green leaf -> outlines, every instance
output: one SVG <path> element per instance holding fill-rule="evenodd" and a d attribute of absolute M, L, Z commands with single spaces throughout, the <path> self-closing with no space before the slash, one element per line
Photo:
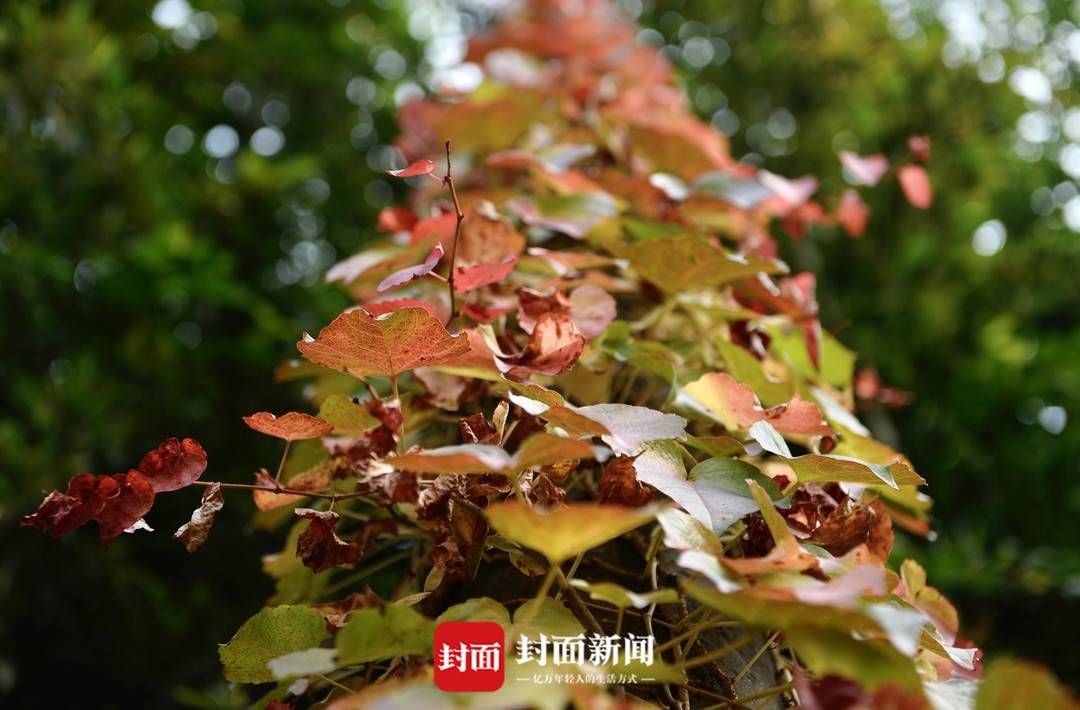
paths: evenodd
<path fill-rule="evenodd" d="M 754 480 L 767 489 L 773 498 L 780 498 L 781 494 L 775 483 L 753 466 L 740 460 L 729 458 L 712 458 L 698 464 L 687 475 L 682 464 L 680 452 L 672 444 L 651 445 L 633 462 L 638 481 L 652 486 L 678 503 L 695 518 L 717 533 L 721 533 L 744 516 L 758 510 L 747 485 L 747 480 Z"/>
<path fill-rule="evenodd" d="M 600 545 L 648 522 L 655 517 L 655 507 L 634 509 L 621 506 L 590 503 L 576 503 L 545 512 L 517 502 L 491 504 L 485 511 L 489 524 L 502 535 L 543 554 L 554 565 L 587 550 Z"/>
<path fill-rule="evenodd" d="M 510 614 L 502 604 L 488 597 L 478 597 L 450 607 L 435 620 L 437 624 L 448 622 L 476 621 L 495 622 L 508 629 L 510 625 Z"/>
<path fill-rule="evenodd" d="M 786 272 L 786 268 L 780 262 L 752 255 L 744 256 L 732 255 L 715 246 L 706 238 L 691 233 L 679 236 L 658 238 L 619 246 L 614 244 L 611 249 L 616 256 L 627 259 L 642 277 L 667 293 L 672 294 L 696 288 L 714 287 L 753 276 L 759 273 L 773 274 Z"/>
<path fill-rule="evenodd" d="M 323 402 L 319 410 L 318 417 L 334 425 L 334 435 L 359 435 L 379 425 L 379 420 L 372 415 L 365 406 L 356 403 L 345 394 L 335 393 L 327 397 Z"/>
<path fill-rule="evenodd" d="M 584 633 L 584 627 L 562 602 L 548 596 L 538 600 L 532 599 L 524 603 L 515 610 L 513 618 L 514 634 L 522 634 L 529 638 L 536 638 L 542 633 L 551 636 L 574 636 Z"/>
<path fill-rule="evenodd" d="M 872 485 L 884 484 L 896 490 L 902 485 L 921 485 L 927 482 L 904 463 L 896 462 L 886 466 L 846 456 L 817 454 L 808 454 L 796 457 L 792 455 L 785 441 L 767 421 L 753 423 L 749 430 L 750 436 L 761 445 L 763 449 L 786 459 L 801 483 L 816 482 L 845 482 Z"/>
<path fill-rule="evenodd" d="M 244 683 L 260 683 L 274 681 L 274 675 L 266 663 L 284 655 L 318 646 L 327 635 L 323 617 L 318 611 L 306 606 L 285 605 L 265 608 L 243 624 L 230 641 L 219 648 L 219 656 L 224 668 L 225 678 L 230 681 Z"/>
<path fill-rule="evenodd" d="M 1038 708 L 1042 710 L 1075 710 L 1078 706 L 1077 699 L 1045 669 L 1028 662 L 1013 660 L 1001 660 L 993 663 L 987 672 L 977 695 L 976 710 L 996 710 L 1010 708 Z"/>
<path fill-rule="evenodd" d="M 426 655 L 431 653 L 434 623 L 409 606 L 389 605 L 379 609 L 375 608 L 365 609 L 353 613 L 345 627 L 338 632 L 336 643 L 340 666 L 411 655 Z"/>
<path fill-rule="evenodd" d="M 902 655 L 886 642 L 857 640 L 848 633 L 841 631 L 800 627 L 785 631 L 785 637 L 804 665 L 817 675 L 837 674 L 850 678 L 871 690 L 882 685 L 896 685 L 906 688 L 921 688 L 920 679 L 911 660 Z M 1008 705 L 997 705 L 1002 708 Z"/>
<path fill-rule="evenodd" d="M 571 585 L 587 592 L 592 599 L 606 602 L 621 609 L 630 608 L 641 609 L 654 604 L 663 604 L 676 603 L 680 597 L 675 589 L 659 589 L 641 593 L 630 591 L 617 584 L 609 582 L 602 582 L 590 583 L 580 579 L 572 579 Z"/>

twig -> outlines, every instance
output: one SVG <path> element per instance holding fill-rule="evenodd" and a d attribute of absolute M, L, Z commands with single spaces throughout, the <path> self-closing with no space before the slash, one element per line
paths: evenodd
<path fill-rule="evenodd" d="M 452 322 L 456 315 L 455 294 L 455 285 L 456 255 L 461 234 L 461 228 L 465 216 L 462 210 L 452 177 L 451 158 L 451 145 L 449 139 L 445 144 L 446 151 L 447 169 L 443 182 L 449 187 L 456 214 L 456 221 L 453 245 L 452 243 L 449 267 L 449 274 L 447 280 L 450 303 L 450 311 L 448 325 Z"/>
<path fill-rule="evenodd" d="M 317 498 L 334 502 L 354 498 L 360 498 L 368 494 L 359 492 L 332 494 L 293 489 L 279 485 L 275 486 L 207 481 L 196 481 L 192 484 L 207 487 L 217 484 L 223 489 L 231 489 L 257 491 L 265 491 L 277 494 Z"/>
<path fill-rule="evenodd" d="M 403 454 L 405 451 L 406 425 L 406 415 L 400 398 L 398 384 L 398 376 L 395 372 L 390 378 L 392 392 L 392 396 L 396 403 L 401 413 L 401 422 L 399 435 L 397 443 L 398 454 Z"/>
<path fill-rule="evenodd" d="M 283 472 L 288 454 L 292 443 L 291 439 L 287 439 L 285 445 L 284 449 L 274 480 L 276 484 L 280 482 L 280 478 Z"/>

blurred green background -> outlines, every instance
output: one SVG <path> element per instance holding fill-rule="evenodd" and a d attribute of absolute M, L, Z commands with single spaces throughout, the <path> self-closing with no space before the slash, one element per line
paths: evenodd
<path fill-rule="evenodd" d="M 462 35 L 504 3 L 476 0 L 463 8 L 432 0 L 61 2 L 12 0 L 0 7 L 0 316 L 5 336 L 0 371 L 0 706 L 217 707 L 236 702 L 220 678 L 214 651 L 270 593 L 258 560 L 276 541 L 249 528 L 250 502 L 232 496 L 209 546 L 190 558 L 167 534 L 126 536 L 103 549 L 89 530 L 55 541 L 16 526 L 17 518 L 76 472 L 122 472 L 167 435 L 196 436 L 207 446 L 215 478 L 244 480 L 280 453 L 273 443 L 242 427 L 240 415 L 296 406 L 299 390 L 271 382 L 274 365 L 292 354 L 296 335 L 328 321 L 347 301 L 320 278 L 327 267 L 371 235 L 376 211 L 396 196 L 379 172 L 399 160 L 392 148 L 394 106 L 437 82 L 464 81 Z M 1080 211 L 1080 113 L 1073 109 L 1072 71 L 1080 59 L 1080 35 L 1069 3 L 1017 2 L 622 0 L 620 8 L 643 24 L 641 40 L 664 46 L 699 113 L 731 136 L 733 154 L 787 175 L 817 174 L 827 204 L 846 187 L 835 152 L 846 149 L 903 158 L 909 134 L 930 135 L 935 203 L 927 213 L 907 207 L 893 181 L 863 193 L 875 214 L 860 241 L 821 228 L 802 241 L 782 240 L 788 261 L 818 274 L 824 322 L 888 382 L 917 395 L 906 409 L 861 412 L 877 435 L 900 446 L 928 479 L 936 504 L 936 543 L 900 540 L 961 609 L 965 632 L 990 651 L 1037 657 L 1077 687 L 1080 668 L 1070 633 L 1080 622 Z M 149 521 L 167 533 L 184 521 L 198 500 L 193 494 L 162 497 Z"/>

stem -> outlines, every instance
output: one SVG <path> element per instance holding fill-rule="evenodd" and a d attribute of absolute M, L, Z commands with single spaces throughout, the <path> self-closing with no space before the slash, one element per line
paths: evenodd
<path fill-rule="evenodd" d="M 656 647 L 657 652 L 663 651 L 673 647 L 674 645 L 703 631 L 713 628 L 718 628 L 740 626 L 743 622 L 735 621 L 711 621 L 707 620 L 696 625 Z"/>
<path fill-rule="evenodd" d="M 395 400 L 402 416 L 402 420 L 400 428 L 400 433 L 397 444 L 398 453 L 402 455 L 405 451 L 406 425 L 405 418 L 405 412 L 400 399 L 398 384 L 398 376 L 395 372 L 390 378 L 393 399 Z"/>
<path fill-rule="evenodd" d="M 449 267 L 449 274 L 447 280 L 450 303 L 450 311 L 448 325 L 452 322 L 456 315 L 455 292 L 454 283 L 455 279 L 456 259 L 462 224 L 465 216 L 462 210 L 452 177 L 450 141 L 445 142 L 447 165 L 447 171 L 443 181 L 449 188 L 456 213 L 456 221 L 453 245 L 452 243 Z"/>
<path fill-rule="evenodd" d="M 353 574 L 322 590 L 321 595 L 328 597 L 341 590 L 379 571 L 408 557 L 413 553 L 411 548 L 387 557 L 380 561 Z"/>
<path fill-rule="evenodd" d="M 583 550 L 575 559 L 571 566 L 569 571 L 563 578 L 565 585 L 569 587 L 569 580 L 572 579 L 578 568 L 582 560 L 585 553 Z M 563 592 L 560 589 L 555 598 L 558 601 L 561 597 Z"/>
<path fill-rule="evenodd" d="M 207 487 L 217 484 L 223 489 L 230 489 L 256 491 L 265 491 L 277 494 L 317 498 L 334 502 L 346 499 L 364 497 L 367 493 L 349 493 L 331 494 L 294 489 L 283 486 L 269 486 L 249 484 L 206 481 L 196 481 L 192 484 Z"/>
<path fill-rule="evenodd" d="M 724 657 L 743 647 L 752 641 L 753 635 L 749 633 L 722 647 L 711 652 L 694 658 L 689 660 L 683 664 L 683 669 L 687 670 L 707 664 Z"/>
<path fill-rule="evenodd" d="M 322 674 L 316 674 L 317 677 L 334 687 L 347 693 L 352 694 L 354 691 L 350 688 Z"/>
<path fill-rule="evenodd" d="M 287 439 L 284 449 L 274 480 L 276 484 L 280 484 L 280 478 L 283 472 L 292 441 Z"/>
<path fill-rule="evenodd" d="M 757 661 L 770 647 L 780 633 L 778 631 L 773 633 L 751 658 L 750 658 L 739 672 L 735 676 L 732 682 L 737 683 L 741 680 Z"/>

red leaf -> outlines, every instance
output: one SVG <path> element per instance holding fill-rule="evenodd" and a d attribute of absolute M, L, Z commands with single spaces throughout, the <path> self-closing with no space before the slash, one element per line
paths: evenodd
<path fill-rule="evenodd" d="M 338 537 L 335 530 L 340 517 L 337 513 L 304 508 L 298 508 L 294 512 L 297 517 L 310 520 L 309 526 L 299 537 L 297 543 L 297 555 L 306 566 L 318 573 L 336 566 L 358 562 L 363 550 L 360 544 L 345 542 Z"/>
<path fill-rule="evenodd" d="M 386 173 L 394 177 L 404 178 L 430 174 L 435 170 L 435 164 L 433 161 L 424 159 L 417 161 L 402 169 L 398 170 L 387 170 Z"/>
<path fill-rule="evenodd" d="M 20 524 L 24 526 L 32 526 L 57 538 L 93 520 L 99 523 L 101 541 L 106 542 L 133 526 L 151 509 L 154 498 L 154 491 L 149 481 L 140 472 L 133 470 L 127 473 L 110 476 L 96 476 L 89 474 L 80 474 L 70 479 L 66 494 L 55 490 L 47 496 L 34 514 L 22 517 Z"/>
<path fill-rule="evenodd" d="M 362 307 L 367 313 L 373 317 L 378 317 L 386 314 L 391 313 L 403 308 L 416 307 L 422 308 L 428 312 L 433 318 L 438 318 L 434 308 L 430 303 L 418 299 L 410 298 L 402 298 L 400 299 L 393 299 L 366 304 Z"/>
<path fill-rule="evenodd" d="M 726 373 L 709 373 L 685 386 L 688 393 L 721 419 L 726 425 L 738 429 L 747 429 L 757 421 L 767 421 L 780 433 L 830 436 L 833 432 L 824 421 L 821 411 L 815 403 L 800 399 L 797 394 L 788 402 L 764 410 L 753 390 Z"/>
<path fill-rule="evenodd" d="M 383 208 L 378 215 L 378 226 L 381 231 L 394 233 L 404 231 L 411 231 L 418 221 L 416 215 L 408 208 L 399 206 Z"/>
<path fill-rule="evenodd" d="M 115 487 L 99 485 L 98 492 L 106 491 L 104 507 L 96 514 L 95 519 L 99 524 L 99 535 L 103 542 L 110 540 L 138 523 L 145 514 L 149 512 L 153 504 L 155 493 L 150 481 L 139 471 L 132 470 L 125 474 L 115 474 L 110 479 L 115 482 Z M 107 477 L 101 477 L 101 481 L 111 480 Z"/>
<path fill-rule="evenodd" d="M 508 257 L 501 262 L 494 264 L 483 264 L 455 269 L 454 288 L 456 292 L 466 292 L 499 282 L 508 276 L 517 264 L 517 257 Z"/>
<path fill-rule="evenodd" d="M 616 302 L 613 297 L 600 287 L 592 284 L 584 284 L 574 289 L 569 296 L 571 316 L 576 327 L 587 340 L 599 336 L 617 316 Z"/>
<path fill-rule="evenodd" d="M 847 172 L 849 179 L 856 184 L 871 187 L 877 185 L 889 168 L 889 162 L 883 154 L 875 154 L 867 156 L 861 156 L 849 151 L 841 151 L 839 155 L 842 166 Z"/>
<path fill-rule="evenodd" d="M 923 167 L 912 164 L 908 164 L 901 167 L 898 172 L 898 180 L 905 196 L 911 205 L 919 209 L 928 209 L 932 203 L 932 189 L 927 172 Z"/>
<path fill-rule="evenodd" d="M 377 287 L 378 292 L 382 292 L 394 287 L 401 285 L 430 274 L 436 267 L 444 254 L 444 249 L 441 243 L 436 243 L 423 263 L 419 265 L 404 268 L 391 274 L 382 280 Z"/>
<path fill-rule="evenodd" d="M 258 412 L 242 419 L 251 428 L 261 433 L 288 441 L 295 441 L 316 438 L 328 435 L 334 430 L 333 425 L 317 417 L 303 413 L 291 412 L 278 417 L 268 412 Z"/>
<path fill-rule="evenodd" d="M 847 189 L 844 193 L 840 204 L 836 212 L 836 219 L 850 237 L 857 238 L 863 235 L 867 226 L 870 216 L 870 209 L 855 190 Z"/>
<path fill-rule="evenodd" d="M 178 439 L 170 438 L 163 442 L 155 449 L 145 455 L 138 465 L 138 470 L 150 483 L 155 493 L 174 491 L 189 486 L 200 477 L 207 467 L 207 454 L 198 441 L 191 438 Z"/>

